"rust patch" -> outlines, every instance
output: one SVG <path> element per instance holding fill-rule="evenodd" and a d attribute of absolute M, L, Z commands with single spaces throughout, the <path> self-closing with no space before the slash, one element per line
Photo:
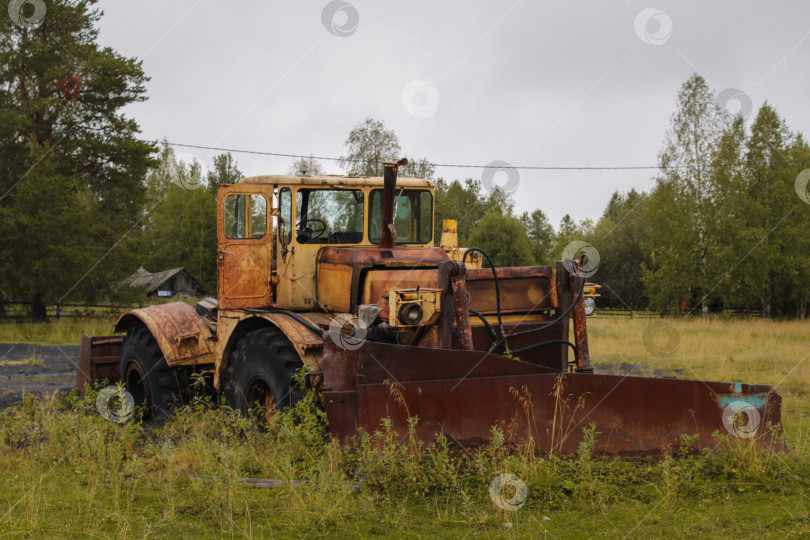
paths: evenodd
<path fill-rule="evenodd" d="M 94 381 L 104 379 L 115 381 L 120 378 L 120 360 L 123 336 L 106 336 L 90 337 L 83 334 L 79 356 L 76 381 L 76 387 L 79 391 L 84 389 L 85 384 L 90 384 Z"/>
<path fill-rule="evenodd" d="M 210 339 L 213 335 L 209 327 L 190 305 L 180 302 L 150 306 L 130 311 L 121 316 L 115 325 L 115 332 L 122 332 L 141 323 L 145 324 L 157 342 L 169 366 L 184 365 L 213 364 L 215 349 Z"/>
<path fill-rule="evenodd" d="M 390 418 L 394 429 L 402 436 L 407 436 L 409 415 L 419 417 L 416 434 L 422 441 L 432 441 L 439 433 L 463 447 L 489 441 L 492 426 L 500 426 L 512 443 L 531 443 L 541 452 L 575 453 L 583 437 L 583 428 L 594 422 L 598 433 L 594 453 L 618 455 L 658 455 L 679 447 L 682 434 L 696 435 L 695 450 L 715 448 L 718 441 L 711 435 L 716 431 L 726 433 L 718 397 L 728 393 L 728 383 L 556 372 L 550 369 L 483 352 L 426 349 L 370 342 L 354 351 L 340 349 L 327 341 L 323 347 L 324 400 L 333 436 L 345 444 L 361 429 L 370 432 L 378 430 L 384 417 Z M 759 446 L 782 452 L 787 450 L 776 434 L 781 430 L 781 398 L 770 386 L 746 385 L 739 390 L 742 396 L 752 395 L 751 403 L 759 404 L 760 422 L 752 439 Z M 390 384 L 396 384 L 402 403 L 391 397 Z M 766 396 L 766 402 L 754 402 L 762 396 Z"/>

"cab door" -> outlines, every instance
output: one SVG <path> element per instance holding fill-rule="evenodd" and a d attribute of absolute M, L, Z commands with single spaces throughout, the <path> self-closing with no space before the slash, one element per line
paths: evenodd
<path fill-rule="evenodd" d="M 220 309 L 259 308 L 270 306 L 273 300 L 271 283 L 272 253 L 272 186 L 256 184 L 230 184 L 218 186 L 218 300 Z"/>

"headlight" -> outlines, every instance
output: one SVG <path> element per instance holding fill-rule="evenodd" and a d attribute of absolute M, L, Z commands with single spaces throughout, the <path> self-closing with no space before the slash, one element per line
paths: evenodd
<path fill-rule="evenodd" d="M 421 321 L 423 313 L 422 312 L 422 308 L 417 304 L 413 303 L 409 303 L 401 306 L 398 312 L 398 318 L 401 323 L 407 325 L 417 325 Z"/>
<path fill-rule="evenodd" d="M 584 304 L 585 312 L 586 316 L 590 316 L 594 314 L 596 307 L 594 298 L 590 297 L 586 297 L 584 300 Z"/>
<path fill-rule="evenodd" d="M 409 289 L 389 290 L 387 295 L 388 299 L 388 313 L 389 323 L 393 328 L 402 327 L 428 326 L 436 323 L 439 317 L 442 290 L 434 288 L 411 288 Z"/>

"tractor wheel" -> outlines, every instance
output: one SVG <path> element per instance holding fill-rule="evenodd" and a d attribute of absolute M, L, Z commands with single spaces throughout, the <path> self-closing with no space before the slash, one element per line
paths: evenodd
<path fill-rule="evenodd" d="M 127 390 L 133 397 L 136 406 L 145 406 L 147 416 L 151 416 L 156 419 L 166 418 L 170 413 L 171 405 L 178 401 L 181 395 L 180 387 L 174 373 L 169 367 L 156 341 L 149 331 L 145 326 L 138 326 L 128 331 L 123 342 L 120 367 L 121 378 Z"/>
<path fill-rule="evenodd" d="M 268 423 L 275 410 L 288 411 L 303 398 L 303 393 L 295 377 L 303 365 L 295 349 L 286 337 L 278 328 L 270 327 L 255 330 L 248 333 L 239 341 L 231 355 L 229 364 L 226 370 L 225 396 L 229 405 L 246 417 L 258 407 L 263 410 L 264 421 Z"/>

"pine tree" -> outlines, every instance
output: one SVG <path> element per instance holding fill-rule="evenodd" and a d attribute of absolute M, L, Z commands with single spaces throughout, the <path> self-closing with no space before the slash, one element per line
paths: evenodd
<path fill-rule="evenodd" d="M 524 212 L 520 218 L 523 225 L 527 232 L 530 241 L 533 258 L 537 264 L 546 265 L 554 265 L 555 257 L 552 252 L 555 239 L 554 231 L 543 211 L 539 209 L 537 209 L 530 213 Z"/>
<path fill-rule="evenodd" d="M 185 267 L 191 275 L 198 279 L 209 294 L 216 292 L 217 269 L 216 257 L 217 243 L 217 203 L 206 188 L 188 189 L 182 186 L 195 185 L 186 180 L 199 173 L 198 164 L 188 165 L 178 162 L 170 146 L 163 144 L 160 162 L 148 175 L 147 182 L 149 196 L 143 234 L 143 266 L 151 272 L 162 271 L 178 267 Z"/>
<path fill-rule="evenodd" d="M 586 240 L 596 248 L 600 255 L 599 273 L 595 278 L 603 286 L 600 304 L 621 309 L 645 309 L 649 302 L 644 289 L 643 276 L 643 269 L 650 266 L 650 256 L 646 249 L 649 233 L 644 218 L 649 197 L 646 193 L 642 193 L 632 190 L 624 194 L 614 193 L 591 235 L 586 235 Z"/>
<path fill-rule="evenodd" d="M 783 224 L 792 206 L 793 188 L 793 166 L 788 162 L 787 151 L 791 133 L 773 108 L 766 102 L 759 110 L 751 128 L 751 135 L 747 145 L 746 172 L 749 196 L 752 202 L 748 214 L 748 226 L 757 242 L 752 256 L 758 263 L 752 270 L 755 289 L 759 295 L 763 317 L 770 318 L 774 315 L 774 289 L 777 270 L 781 270 L 780 260 L 792 235 L 788 230 L 789 224 Z"/>
<path fill-rule="evenodd" d="M 142 181 L 155 146 L 134 140 L 140 131 L 136 122 L 123 116 L 122 107 L 144 99 L 146 77 L 139 60 L 124 57 L 97 44 L 99 11 L 93 8 L 95 1 L 75 2 L 56 0 L 47 3 L 47 16 L 36 29 L 18 27 L 7 17 L 0 17 L 0 84 L 5 89 L 0 98 L 0 249 L 0 286 L 14 297 L 31 297 L 36 290 L 42 292 L 47 302 L 99 298 L 108 295 L 114 283 L 123 278 L 137 258 L 137 232 L 144 196 Z"/>
<path fill-rule="evenodd" d="M 216 155 L 213 160 L 214 168 L 209 172 L 207 180 L 209 189 L 215 199 L 217 195 L 217 187 L 222 184 L 229 184 L 237 182 L 243 176 L 230 152 Z"/>

